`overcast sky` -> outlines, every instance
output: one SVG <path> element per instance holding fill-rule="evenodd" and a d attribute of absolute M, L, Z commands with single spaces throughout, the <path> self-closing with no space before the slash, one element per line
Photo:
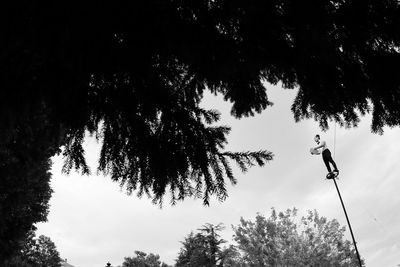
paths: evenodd
<path fill-rule="evenodd" d="M 302 215 L 308 210 L 316 209 L 321 215 L 331 219 L 336 219 L 347 228 L 346 220 L 333 182 L 325 179 L 326 169 L 320 156 L 311 156 L 308 149 L 315 145 L 312 138 L 318 132 L 334 154 L 334 125 L 328 132 L 322 133 L 313 119 L 296 123 L 289 109 L 297 91 L 268 85 L 268 95 L 274 105 L 255 117 L 238 120 L 230 116 L 230 104 L 222 101 L 220 97 L 207 96 L 203 106 L 217 109 L 223 114 L 222 123 L 232 127 L 227 150 L 237 151 L 267 149 L 275 154 L 274 160 L 262 168 L 254 167 L 244 175 L 236 169 L 237 185 L 229 188 L 229 198 L 221 203 L 213 199 L 209 207 L 204 207 L 201 200 L 188 199 L 172 207 L 166 205 L 161 209 L 145 197 L 139 199 L 135 195 L 129 196 L 107 177 L 95 175 L 96 164 L 100 146 L 95 140 L 88 138 L 86 145 L 86 153 L 94 175 L 83 176 L 73 172 L 68 176 L 61 174 L 62 157 L 54 157 L 52 185 L 54 192 L 50 202 L 51 207 L 47 222 L 38 224 L 37 235 L 44 234 L 54 240 L 62 258 L 67 258 L 69 263 L 77 267 L 102 267 L 109 261 L 114 266 L 121 265 L 124 257 L 133 256 L 135 250 L 159 254 L 164 262 L 173 264 L 185 236 L 207 223 L 223 223 L 227 227 L 222 236 L 231 243 L 233 232 L 230 225 L 238 225 L 240 218 L 253 219 L 258 211 L 269 217 L 271 206 L 280 211 L 296 207 Z M 371 117 L 363 117 L 358 128 L 352 129 L 336 128 L 336 142 L 335 157 L 340 173 L 338 184 L 348 212 L 360 254 L 366 260 L 366 266 L 397 266 L 400 262 L 400 176 L 400 129 L 386 129 L 383 136 L 370 133 Z M 346 236 L 351 241 L 348 230 Z"/>

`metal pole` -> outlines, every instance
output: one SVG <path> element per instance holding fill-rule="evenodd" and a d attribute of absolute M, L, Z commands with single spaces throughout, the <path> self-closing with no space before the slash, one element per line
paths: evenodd
<path fill-rule="evenodd" d="M 343 208 L 347 222 L 349 227 L 353 242 L 356 252 L 359 263 L 359 266 L 362 267 L 362 263 L 361 260 L 356 243 L 351 226 L 343 201 L 338 187 L 335 178 L 331 179 L 333 180 L 337 191 L 341 202 L 341 204 Z"/>

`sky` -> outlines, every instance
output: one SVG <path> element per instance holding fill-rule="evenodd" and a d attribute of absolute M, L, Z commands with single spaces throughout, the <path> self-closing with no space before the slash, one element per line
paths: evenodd
<path fill-rule="evenodd" d="M 232 225 L 237 226 L 242 218 L 253 221 L 258 212 L 268 217 L 273 206 L 279 212 L 296 206 L 300 215 L 314 209 L 329 219 L 337 219 L 341 225 L 346 226 L 346 239 L 351 240 L 346 221 L 333 181 L 324 179 L 327 171 L 320 156 L 310 156 L 309 149 L 316 146 L 313 140 L 314 135 L 319 133 L 334 155 L 340 172 L 337 182 L 349 216 L 359 251 L 367 266 L 397 266 L 400 262 L 400 176 L 400 128 L 386 129 L 383 135 L 372 134 L 370 130 L 371 116 L 364 116 L 357 128 L 347 129 L 332 125 L 327 132 L 321 132 L 317 123 L 312 119 L 295 123 L 290 108 L 297 90 L 285 90 L 278 86 L 266 85 L 269 98 L 275 104 L 261 113 L 249 118 L 235 119 L 230 114 L 231 104 L 223 101 L 220 96 L 207 95 L 203 103 L 204 107 L 220 110 L 222 116 L 221 125 L 228 125 L 232 128 L 226 149 L 230 151 L 266 150 L 274 152 L 274 159 L 263 167 L 254 167 L 244 174 L 235 168 L 236 186 L 228 186 L 229 197 L 222 203 L 213 198 L 209 207 L 203 205 L 201 199 L 188 199 L 173 206 L 166 204 L 161 208 L 145 197 L 139 198 L 135 195 L 128 196 L 119 185 L 106 176 L 95 174 L 100 146 L 93 138 L 87 138 L 85 144 L 87 159 L 94 175 L 86 176 L 73 172 L 67 175 L 61 173 L 63 158 L 59 156 L 53 158 L 51 186 L 54 192 L 50 201 L 50 210 L 47 222 L 37 224 L 37 235 L 44 234 L 54 240 L 61 257 L 76 267 L 92 267 L 105 266 L 108 261 L 114 266 L 122 265 L 124 257 L 133 257 L 136 250 L 160 255 L 162 262 L 174 264 L 183 240 L 191 231 L 195 231 L 206 223 L 223 223 L 226 227 L 221 236 L 234 245 Z"/>

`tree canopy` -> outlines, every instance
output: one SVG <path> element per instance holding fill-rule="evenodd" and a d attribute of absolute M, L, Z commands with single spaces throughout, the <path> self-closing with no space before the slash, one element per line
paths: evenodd
<path fill-rule="evenodd" d="M 229 267 L 240 266 L 240 255 L 237 249 L 232 245 L 221 247 L 227 241 L 221 238 L 219 234 L 224 228 L 222 224 L 215 225 L 207 223 L 195 234 L 192 231 L 181 244 L 183 245 L 178 254 L 175 265 L 177 267 L 195 267 L 200 266 L 207 267 L 222 266 Z"/>
<path fill-rule="evenodd" d="M 41 235 L 36 239 L 34 231 L 30 231 L 27 237 L 24 241 L 22 245 L 22 249 L 16 253 L 11 260 L 5 262 L 5 267 L 61 267 L 61 259 L 56 247 L 53 241 L 47 236 Z"/>
<path fill-rule="evenodd" d="M 161 262 L 160 259 L 159 255 L 156 255 L 152 253 L 148 254 L 144 252 L 140 251 L 135 251 L 135 256 L 133 257 L 125 257 L 122 267 L 171 267 L 165 263 Z"/>
<path fill-rule="evenodd" d="M 282 266 L 335 266 L 346 267 L 359 266 L 357 255 L 352 243 L 344 238 L 345 227 L 341 226 L 336 219 L 329 220 L 319 215 L 317 211 L 308 211 L 306 215 L 299 218 L 297 214 L 297 209 L 288 209 L 284 212 L 278 212 L 273 208 L 269 217 L 259 214 L 252 220 L 241 219 L 239 224 L 232 227 L 234 232 L 233 239 L 233 244 L 227 245 L 228 241 L 221 238 L 219 233 L 225 228 L 221 225 L 206 224 L 195 233 L 191 232 L 182 243 L 175 266 L 210 267 L 214 266 L 237 267 Z M 363 267 L 365 260 L 361 260 Z"/>
<path fill-rule="evenodd" d="M 250 116 L 265 109 L 272 104 L 268 99 L 264 81 L 274 84 L 280 83 L 286 88 L 299 88 L 292 109 L 295 119 L 315 118 L 325 130 L 330 119 L 347 126 L 357 125 L 360 114 L 372 112 L 372 130 L 379 133 L 385 125 L 392 127 L 400 125 L 400 77 L 397 72 L 400 61 L 400 10 L 397 0 L 275 0 L 271 1 L 203 0 L 198 1 L 168 0 L 151 0 L 126 2 L 112 1 L 105 2 L 87 1 L 81 3 L 20 1 L 5 3 L 0 12 L 0 87 L 0 133 L 1 178 L 0 183 L 0 207 L 7 215 L 0 220 L 0 240 L 14 244 L 28 229 L 26 225 L 45 219 L 50 191 L 48 184 L 49 158 L 62 148 L 66 159 L 65 172 L 76 169 L 89 174 L 82 145 L 86 132 L 96 136 L 102 143 L 99 170 L 109 175 L 131 192 L 148 195 L 159 204 L 167 193 L 173 202 L 195 195 L 208 204 L 211 194 L 222 200 L 227 196 L 225 179 L 236 182 L 229 161 L 233 159 L 243 171 L 254 165 L 263 165 L 272 158 L 272 153 L 265 150 L 245 152 L 225 151 L 229 127 L 216 125 L 220 114 L 214 110 L 203 110 L 200 105 L 205 89 L 222 96 L 232 103 L 232 114 L 237 117 Z M 9 201 L 17 198 L 22 199 L 7 209 Z M 37 194 L 24 194 L 37 187 Z M 29 218 L 23 218 L 22 211 L 28 211 Z"/>
<path fill-rule="evenodd" d="M 356 125 L 359 119 L 357 112 L 373 114 L 372 129 L 379 132 L 384 125 L 397 126 L 400 122 L 400 79 L 397 72 L 400 59 L 399 6 L 397 0 L 373 1 L 296 1 L 292 0 L 252 1 L 204 0 L 200 1 L 152 0 L 144 3 L 85 2 L 78 6 L 56 3 L 17 2 L 4 9 L 2 28 L 3 37 L 1 60 L 8 69 L 2 69 L 0 79 L 3 89 L 1 100 L 7 126 L 39 108 L 45 107 L 50 123 L 62 126 L 65 142 L 66 170 L 76 168 L 88 173 L 81 144 L 86 130 L 101 139 L 103 148 L 98 169 L 112 175 L 113 179 L 127 185 L 128 192 L 137 189 L 142 193 L 151 193 L 155 201 L 159 201 L 169 187 L 174 200 L 202 192 L 203 199 L 214 193 L 221 198 L 226 197 L 221 180 L 225 169 L 228 178 L 234 181 L 226 160 L 230 158 L 244 163 L 251 158 L 260 165 L 272 156 L 267 152 L 243 155 L 222 152 L 228 127 L 208 126 L 219 119 L 217 111 L 203 110 L 199 106 L 204 90 L 223 94 L 225 99 L 232 102 L 232 114 L 238 117 L 252 115 L 270 106 L 263 80 L 275 84 L 279 82 L 286 88 L 300 88 L 292 107 L 295 119 L 314 117 L 324 128 L 328 127 L 328 120 L 332 119 L 346 125 Z M 186 182 L 188 177 L 192 178 L 197 186 L 193 188 Z M 200 181 L 205 183 L 204 191 L 198 189 L 204 185 Z"/>
<path fill-rule="evenodd" d="M 273 208 L 270 217 L 267 218 L 259 213 L 254 221 L 241 219 L 240 224 L 234 228 L 235 234 L 234 239 L 238 244 L 238 248 L 243 254 L 243 259 L 247 266 L 340 266 L 345 267 L 358 266 L 358 258 L 351 242 L 344 239 L 345 227 L 341 227 L 336 219 L 328 221 L 325 217 L 321 217 L 317 211 L 308 211 L 307 216 L 304 216 L 298 221 L 296 208 L 277 213 Z"/>

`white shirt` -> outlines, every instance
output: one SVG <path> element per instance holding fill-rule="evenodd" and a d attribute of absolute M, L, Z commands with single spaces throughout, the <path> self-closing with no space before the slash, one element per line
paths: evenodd
<path fill-rule="evenodd" d="M 327 146 L 325 141 L 321 140 L 319 144 L 317 145 L 319 146 L 323 146 L 319 148 L 321 152 L 321 153 L 328 148 L 327 147 Z"/>

